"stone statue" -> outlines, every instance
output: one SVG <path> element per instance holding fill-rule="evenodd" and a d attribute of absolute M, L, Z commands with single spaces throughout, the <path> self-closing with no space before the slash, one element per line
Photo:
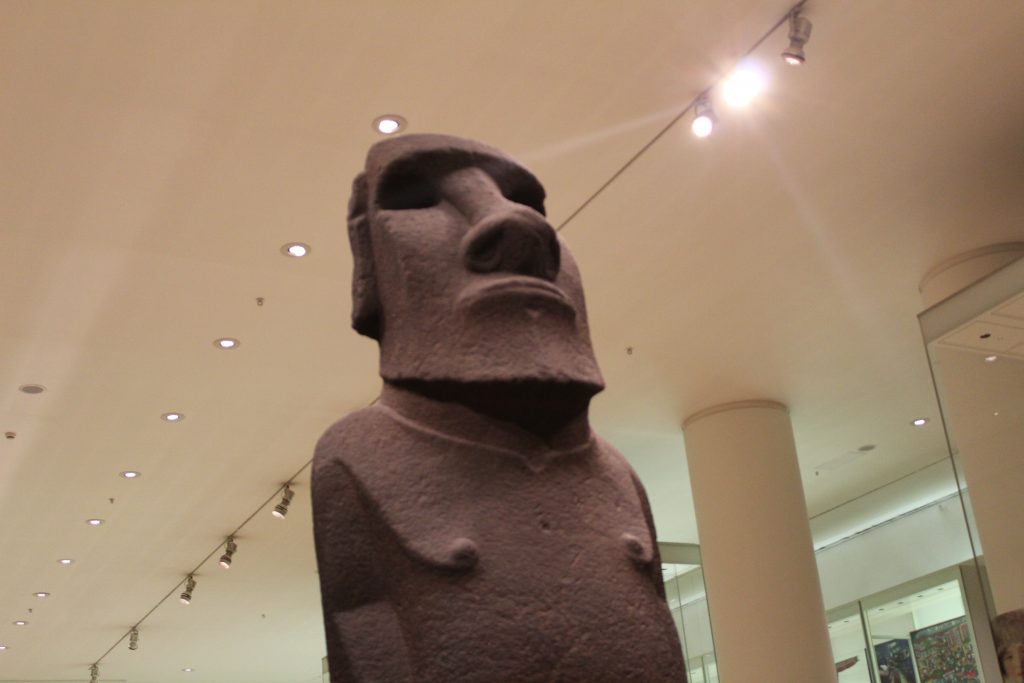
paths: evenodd
<path fill-rule="evenodd" d="M 472 141 L 437 135 L 408 135 L 379 142 L 369 152 L 365 172 L 356 178 L 349 209 L 349 234 L 354 257 L 353 326 L 379 342 L 383 391 L 377 403 L 342 419 L 325 432 L 316 449 L 312 488 L 316 542 L 331 681 L 516 681 L 686 681 L 681 650 L 665 597 L 654 528 L 643 488 L 624 458 L 590 430 L 587 414 L 590 398 L 604 387 L 591 347 L 579 273 L 569 253 L 544 217 L 544 190 L 535 177 L 500 151 Z"/>

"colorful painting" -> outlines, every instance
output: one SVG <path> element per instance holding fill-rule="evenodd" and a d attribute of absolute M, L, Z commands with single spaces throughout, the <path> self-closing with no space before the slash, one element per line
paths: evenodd
<path fill-rule="evenodd" d="M 893 639 L 874 646 L 876 658 L 879 669 L 879 683 L 917 683 L 911 652 L 911 645 L 908 639 Z"/>
<path fill-rule="evenodd" d="M 941 683 L 966 682 L 979 680 L 978 668 L 968 626 L 965 617 L 960 617 L 915 631 L 910 634 L 921 683 Z"/>

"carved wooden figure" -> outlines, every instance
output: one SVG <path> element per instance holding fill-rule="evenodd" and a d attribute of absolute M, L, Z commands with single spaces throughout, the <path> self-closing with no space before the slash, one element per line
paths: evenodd
<path fill-rule="evenodd" d="M 369 151 L 365 172 L 355 180 L 349 212 L 349 233 L 354 258 L 353 323 L 356 330 L 379 341 L 383 391 L 378 402 L 335 423 L 317 445 L 313 474 L 315 536 L 332 681 L 516 681 L 686 681 L 680 646 L 665 599 L 654 528 L 643 488 L 623 457 L 589 429 L 588 401 L 604 387 L 590 344 L 580 276 L 573 259 L 544 216 L 544 190 L 535 177 L 501 152 L 475 142 L 439 135 L 409 135 L 381 141 Z"/>

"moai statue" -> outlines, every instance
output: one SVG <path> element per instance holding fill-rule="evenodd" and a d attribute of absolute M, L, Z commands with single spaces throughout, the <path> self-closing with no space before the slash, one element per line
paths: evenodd
<path fill-rule="evenodd" d="M 365 172 L 356 177 L 349 209 L 349 234 L 354 258 L 353 327 L 379 342 L 383 389 L 378 402 L 333 424 L 317 444 L 312 487 L 316 543 L 331 681 L 389 682 L 686 681 L 681 649 L 665 597 L 655 532 L 644 490 L 624 458 L 590 430 L 588 401 L 604 387 L 590 343 L 580 275 L 567 249 L 545 218 L 544 189 L 533 175 L 498 150 L 470 141 L 441 135 L 408 135 L 379 142 L 369 152 Z"/>

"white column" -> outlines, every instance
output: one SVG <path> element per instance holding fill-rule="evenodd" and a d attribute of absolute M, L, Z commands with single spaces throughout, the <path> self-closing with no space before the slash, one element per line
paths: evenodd
<path fill-rule="evenodd" d="M 837 680 L 831 649 L 804 496 L 788 412 L 784 405 L 769 401 L 750 401 L 717 406 L 692 415 L 683 422 L 685 445 L 692 486 L 706 587 L 719 673 L 724 683 L 744 683 L 750 681 L 793 681 L 821 683 Z"/>

